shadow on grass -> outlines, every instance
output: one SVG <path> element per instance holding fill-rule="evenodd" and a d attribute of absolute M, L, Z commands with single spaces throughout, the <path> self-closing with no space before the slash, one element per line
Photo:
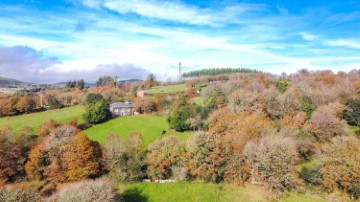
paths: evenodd
<path fill-rule="evenodd" d="M 148 201 L 148 197 L 144 195 L 140 189 L 136 188 L 133 188 L 125 190 L 123 194 L 122 195 L 125 201 L 126 202 L 146 202 Z"/>

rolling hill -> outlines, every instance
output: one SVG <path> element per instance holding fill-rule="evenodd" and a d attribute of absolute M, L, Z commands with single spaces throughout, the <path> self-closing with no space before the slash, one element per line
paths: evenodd
<path fill-rule="evenodd" d="M 32 83 L 21 81 L 14 79 L 0 76 L 0 87 L 4 88 L 13 87 L 27 87 L 33 85 Z"/>

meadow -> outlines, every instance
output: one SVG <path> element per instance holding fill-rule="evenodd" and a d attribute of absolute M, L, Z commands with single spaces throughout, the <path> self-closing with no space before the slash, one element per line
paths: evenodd
<path fill-rule="evenodd" d="M 247 186 L 243 187 L 226 184 L 215 184 L 195 182 L 179 182 L 175 183 L 168 183 L 164 184 L 158 183 L 143 183 L 121 184 L 118 187 L 119 191 L 126 202 L 130 202 L 134 201 L 141 202 L 159 202 L 182 201 L 195 201 L 218 202 L 226 202 L 231 201 L 235 202 L 239 201 L 256 202 L 261 202 L 272 201 L 266 199 L 265 196 L 267 195 L 266 191 L 258 187 L 252 186 Z M 311 202 L 320 202 L 324 201 L 311 196 L 309 196 L 302 194 L 291 193 L 286 197 L 280 199 L 280 201 L 287 202 L 300 202 L 304 201 Z"/>
<path fill-rule="evenodd" d="M 118 117 L 101 124 L 95 125 L 85 131 L 89 138 L 93 140 L 97 141 L 102 144 L 105 140 L 107 136 L 111 134 L 115 134 L 120 136 L 126 139 L 129 133 L 134 132 L 140 132 L 142 133 L 145 144 L 148 144 L 153 141 L 157 138 L 161 137 L 161 133 L 164 129 L 167 131 L 165 135 L 173 135 L 186 138 L 186 137 L 190 136 L 191 132 L 186 132 L 182 133 L 173 131 L 169 129 L 169 125 L 165 117 L 154 115 L 140 115 L 136 116 Z"/>
<path fill-rule="evenodd" d="M 45 112 L 39 112 L 30 114 L 26 114 L 18 116 L 0 118 L 0 128 L 7 127 L 11 127 L 15 131 L 20 131 L 24 127 L 29 127 L 36 131 L 39 129 L 42 124 L 52 119 L 57 122 L 66 123 L 74 120 L 78 121 L 79 124 L 84 123 L 83 115 L 85 110 L 83 106 L 79 105 L 78 106 L 68 107 L 60 109 L 44 111 Z"/>
<path fill-rule="evenodd" d="M 148 95 L 149 94 L 153 94 L 166 93 L 175 93 L 182 92 L 186 91 L 186 85 L 184 84 L 179 84 L 175 85 L 161 86 L 152 87 L 154 88 L 151 89 L 146 91 Z"/>
<path fill-rule="evenodd" d="M 12 94 L 16 93 L 16 91 L 24 89 L 22 88 L 0 88 L 0 96 L 3 95 L 14 95 Z"/>

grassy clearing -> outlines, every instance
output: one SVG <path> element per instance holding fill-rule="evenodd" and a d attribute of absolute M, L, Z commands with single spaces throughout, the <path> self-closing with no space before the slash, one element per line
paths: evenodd
<path fill-rule="evenodd" d="M 39 129 L 42 124 L 52 119 L 58 122 L 69 122 L 73 120 L 77 120 L 79 124 L 80 123 L 85 123 L 82 117 L 84 112 L 84 106 L 73 106 L 75 107 L 70 107 L 54 110 L 50 110 L 43 112 L 28 114 L 17 116 L 0 118 L 0 128 L 7 127 L 11 127 L 14 131 L 18 131 L 25 127 L 29 127 L 35 130 L 35 131 Z"/>
<path fill-rule="evenodd" d="M 190 101 L 200 106 L 204 106 L 205 105 L 204 100 L 200 97 L 196 97 L 194 98 Z"/>
<path fill-rule="evenodd" d="M 257 196 L 253 194 L 244 188 L 235 187 L 230 185 L 214 184 L 192 183 L 168 183 L 164 184 L 154 183 L 134 183 L 136 184 L 124 185 L 120 185 L 120 191 L 126 202 L 134 201 L 141 202 L 161 202 L 184 201 L 204 201 L 209 202 L 246 201 L 250 202 L 261 201 L 265 201 L 261 196 Z"/>
<path fill-rule="evenodd" d="M 106 137 L 110 134 L 115 134 L 120 136 L 126 139 L 130 132 L 142 132 L 145 144 L 149 143 L 160 137 L 162 130 L 167 130 L 166 135 L 173 135 L 181 137 L 187 137 L 191 134 L 189 132 L 181 133 L 169 130 L 169 126 L 167 121 L 165 117 L 158 116 L 154 115 L 138 115 L 140 116 L 135 116 L 119 117 L 98 125 L 96 125 L 86 130 L 85 132 L 90 139 L 100 142 L 101 144 L 105 142 Z"/>
<path fill-rule="evenodd" d="M 300 164 L 296 166 L 296 169 L 300 172 L 303 168 L 308 167 L 312 167 L 318 165 L 319 162 L 317 160 L 313 159 L 313 160 L 301 163 Z"/>
<path fill-rule="evenodd" d="M 270 201 L 265 199 L 265 196 L 267 192 L 257 187 L 241 187 L 225 184 L 215 184 L 191 182 L 181 182 L 177 183 L 168 183 L 164 184 L 154 183 L 137 183 L 125 185 L 121 183 L 118 187 L 121 194 L 126 202 L 134 201 L 141 202 L 162 202 L 185 201 L 227 202 L 229 201 L 234 202 L 242 201 L 255 202 Z M 323 201 L 313 197 L 302 194 L 291 193 L 289 196 L 279 201 L 292 202 L 300 202 L 304 201 L 315 202 L 319 202 Z"/>
<path fill-rule="evenodd" d="M 315 196 L 310 196 L 302 194 L 296 193 L 291 193 L 289 196 L 282 200 L 280 201 L 287 202 L 325 202 L 325 200 L 320 199 L 313 197 Z"/>
<path fill-rule="evenodd" d="M 12 95 L 18 91 L 23 89 L 25 88 L 0 88 L 0 95 L 3 94 L 8 95 Z"/>
<path fill-rule="evenodd" d="M 186 85 L 184 84 L 178 84 L 176 85 L 162 86 L 158 86 L 146 91 L 148 93 L 146 94 L 150 94 L 167 93 L 175 93 L 182 92 L 186 91 Z"/>
<path fill-rule="evenodd" d="M 350 126 L 350 130 L 356 134 L 360 134 L 360 127 L 358 126 Z"/>

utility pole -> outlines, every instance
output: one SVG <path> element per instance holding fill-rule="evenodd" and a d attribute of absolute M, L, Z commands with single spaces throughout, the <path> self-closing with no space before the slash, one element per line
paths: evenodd
<path fill-rule="evenodd" d="M 179 71 L 178 80 L 181 81 L 181 76 L 182 78 L 181 73 L 181 62 L 179 62 Z"/>

